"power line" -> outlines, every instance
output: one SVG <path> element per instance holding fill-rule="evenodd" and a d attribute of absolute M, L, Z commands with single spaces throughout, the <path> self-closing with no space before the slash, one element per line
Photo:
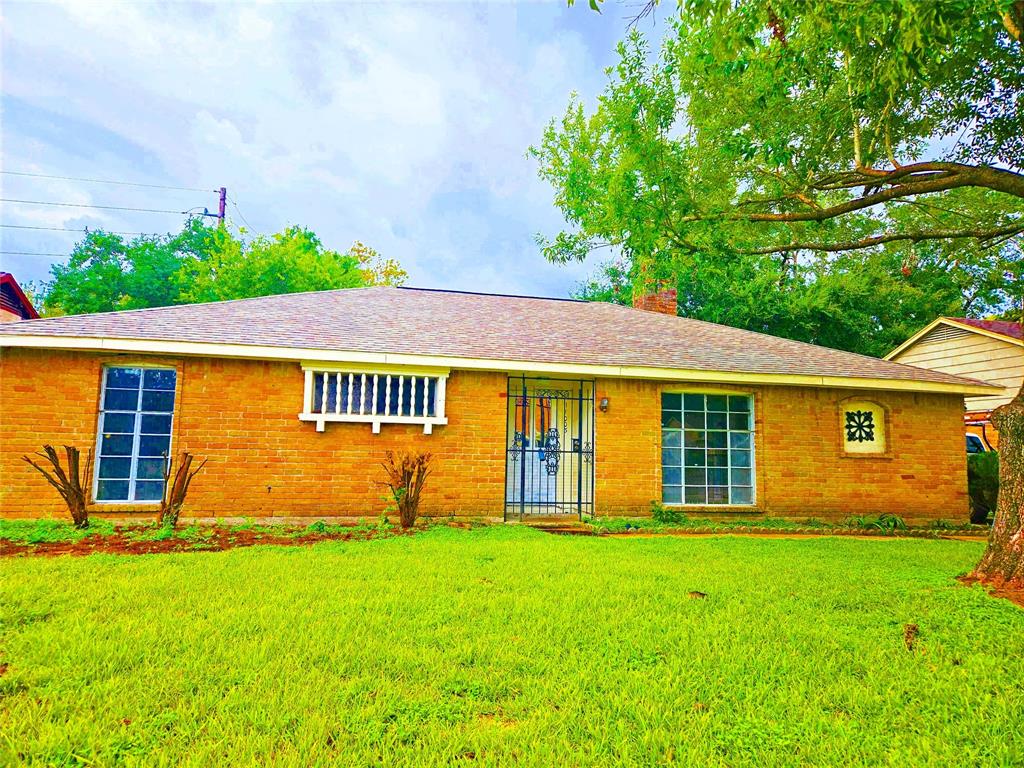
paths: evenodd
<path fill-rule="evenodd" d="M 76 181 L 90 183 L 96 183 L 126 186 L 195 192 L 215 192 L 220 191 L 216 189 L 181 187 L 177 186 L 111 180 L 54 175 L 1 170 L 0 173 L 17 176 L 61 180 Z"/>
<path fill-rule="evenodd" d="M 65 257 L 69 255 L 68 253 L 37 252 L 19 251 L 0 251 L 0 255 L 14 255 L 31 256 L 54 257 Z"/>
<path fill-rule="evenodd" d="M 255 231 L 254 229 L 245 218 L 233 197 L 229 196 L 228 199 L 238 214 L 244 224 L 251 230 Z"/>
<path fill-rule="evenodd" d="M 90 208 L 94 209 L 162 213 L 166 214 L 187 215 L 188 211 L 117 206 L 111 206 L 87 204 L 78 204 L 62 202 L 29 200 L 0 198 L 0 202 L 4 202 L 20 204 L 43 205 L 65 207 Z"/>
<path fill-rule="evenodd" d="M 29 230 L 52 231 L 57 231 L 83 233 L 87 233 L 91 231 L 100 231 L 109 234 L 132 235 L 149 235 L 158 236 L 159 233 L 124 231 L 113 231 L 98 227 L 92 230 L 85 228 L 51 227 L 8 224 L 0 223 L 0 228 L 7 228 Z"/>

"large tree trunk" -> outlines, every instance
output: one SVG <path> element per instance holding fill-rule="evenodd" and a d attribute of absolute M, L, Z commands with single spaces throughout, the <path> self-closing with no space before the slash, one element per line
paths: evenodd
<path fill-rule="evenodd" d="M 999 491 L 994 523 L 989 537 L 988 548 L 971 576 L 997 587 L 1024 588 L 1024 386 L 1011 402 L 996 409 L 990 419 L 999 432 Z"/>

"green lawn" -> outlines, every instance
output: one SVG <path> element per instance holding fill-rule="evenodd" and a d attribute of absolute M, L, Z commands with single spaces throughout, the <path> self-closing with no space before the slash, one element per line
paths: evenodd
<path fill-rule="evenodd" d="M 980 556 L 981 544 L 931 540 L 558 537 L 522 528 L 499 527 L 469 531 L 435 529 L 412 538 L 167 555 L 0 559 L 0 662 L 9 665 L 0 679 L 0 764 L 281 765 L 718 765 L 1021 765 L 1024 761 L 1024 610 L 953 581 Z M 915 650 L 908 652 L 903 639 L 905 623 L 920 625 Z"/>

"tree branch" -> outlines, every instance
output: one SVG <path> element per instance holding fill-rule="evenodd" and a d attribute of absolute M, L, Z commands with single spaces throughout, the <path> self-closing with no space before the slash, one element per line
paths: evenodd
<path fill-rule="evenodd" d="M 887 243 L 901 241 L 919 242 L 928 240 L 973 238 L 983 242 L 1002 237 L 1010 237 L 1024 233 L 1024 222 L 1021 222 L 994 229 L 954 230 L 936 230 L 919 232 L 891 233 L 864 238 L 859 240 L 836 243 L 813 243 L 805 242 L 741 251 L 744 253 L 762 255 L 786 253 L 798 251 L 839 252 L 868 248 Z"/>

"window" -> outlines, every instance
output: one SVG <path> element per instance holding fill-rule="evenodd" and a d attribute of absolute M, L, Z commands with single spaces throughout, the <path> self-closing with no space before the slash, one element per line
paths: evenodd
<path fill-rule="evenodd" d="M 433 426 L 447 424 L 444 412 L 445 390 L 447 372 L 388 373 L 380 372 L 333 371 L 306 369 L 306 386 L 304 410 L 299 416 L 300 420 L 316 422 L 318 431 L 323 431 L 326 422 L 356 422 L 371 423 L 374 433 L 379 432 L 382 423 L 423 424 L 425 434 L 431 433 Z"/>
<path fill-rule="evenodd" d="M 754 469 L 752 396 L 746 395 L 679 393 L 662 393 L 662 499 L 665 504 L 732 505 L 753 505 Z"/>
<path fill-rule="evenodd" d="M 854 454 L 877 454 L 886 452 L 885 425 L 885 411 L 879 404 L 868 401 L 850 400 L 841 404 L 840 415 L 844 452 Z"/>
<path fill-rule="evenodd" d="M 98 438 L 95 498 L 97 502 L 158 502 L 163 498 L 165 464 L 169 455 L 176 386 L 176 370 L 164 368 L 108 367 L 104 369 Z"/>

